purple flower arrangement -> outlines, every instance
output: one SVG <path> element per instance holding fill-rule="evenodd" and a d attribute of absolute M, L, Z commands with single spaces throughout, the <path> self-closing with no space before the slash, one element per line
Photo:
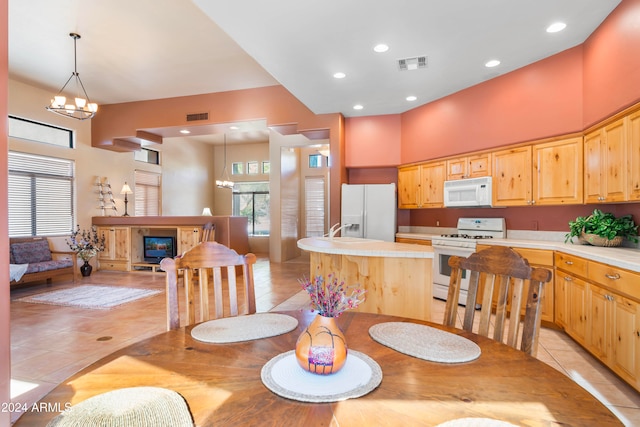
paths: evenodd
<path fill-rule="evenodd" d="M 338 318 L 345 310 L 357 308 L 364 300 L 365 290 L 361 288 L 357 285 L 345 286 L 344 281 L 339 281 L 335 274 L 329 274 L 326 281 L 322 276 L 318 275 L 312 280 L 305 277 L 298 280 L 302 287 L 310 295 L 310 310 L 317 311 L 321 316 Z"/>

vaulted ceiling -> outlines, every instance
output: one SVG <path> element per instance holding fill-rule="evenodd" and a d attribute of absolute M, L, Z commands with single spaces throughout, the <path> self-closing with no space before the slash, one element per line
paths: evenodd
<path fill-rule="evenodd" d="M 77 67 L 89 96 L 100 105 L 260 87 L 281 84 L 316 114 L 339 112 L 348 117 L 400 113 L 534 62 L 582 43 L 618 4 L 621 0 L 446 0 L 360 0 L 315 2 L 295 0 L 236 0 L 232 2 L 201 0 L 118 0 L 98 1 L 76 0 L 9 0 L 9 77 L 56 92 L 73 72 L 73 41 L 68 34 L 75 31 L 82 36 L 77 45 Z M 426 67 L 400 72 L 398 60 L 425 57 Z M 560 33 L 546 33 L 546 26 L 561 20 L 568 26 Z M 386 53 L 375 53 L 372 47 L 383 42 L 390 48 Z M 502 61 L 496 68 L 486 68 L 484 64 L 493 58 Z M 342 80 L 332 77 L 337 72 L 346 73 Z M 414 95 L 417 100 L 409 102 L 404 98 Z M 361 110 L 352 109 L 355 104 L 363 105 Z"/>

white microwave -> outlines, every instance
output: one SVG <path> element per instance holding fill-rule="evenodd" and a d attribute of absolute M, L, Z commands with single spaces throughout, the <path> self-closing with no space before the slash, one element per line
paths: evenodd
<path fill-rule="evenodd" d="M 448 181 L 444 182 L 444 203 L 445 207 L 492 207 L 492 176 Z"/>

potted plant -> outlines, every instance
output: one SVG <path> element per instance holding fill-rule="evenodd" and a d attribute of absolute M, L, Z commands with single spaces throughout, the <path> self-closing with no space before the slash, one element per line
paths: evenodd
<path fill-rule="evenodd" d="M 98 236 L 97 230 L 94 226 L 89 230 L 81 230 L 78 224 L 76 230 L 72 231 L 70 238 L 67 242 L 68 246 L 72 251 L 76 252 L 78 257 L 82 259 L 85 263 L 80 268 L 82 276 L 90 276 L 93 267 L 88 263 L 92 258 L 105 249 L 105 239 L 104 234 L 102 237 Z"/>
<path fill-rule="evenodd" d="M 573 242 L 573 237 L 577 237 L 579 242 L 599 246 L 620 246 L 624 237 L 638 244 L 638 227 L 635 223 L 631 215 L 627 215 L 617 218 L 612 213 L 605 213 L 595 208 L 592 214 L 586 217 L 578 217 L 574 220 L 569 222 L 570 232 L 566 234 L 565 243 L 569 242 Z"/>

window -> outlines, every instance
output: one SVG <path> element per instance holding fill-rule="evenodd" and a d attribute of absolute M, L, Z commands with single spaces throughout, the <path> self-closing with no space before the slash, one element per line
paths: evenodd
<path fill-rule="evenodd" d="M 235 162 L 233 163 L 232 164 L 232 175 L 240 175 L 244 173 L 243 164 L 242 162 Z"/>
<path fill-rule="evenodd" d="M 135 216 L 157 216 L 161 215 L 161 200 L 160 196 L 161 192 L 161 178 L 160 174 L 144 171 L 136 170 L 134 175 L 135 181 L 134 195 L 135 199 Z"/>
<path fill-rule="evenodd" d="M 270 227 L 269 182 L 242 182 L 240 183 L 235 183 L 233 190 L 233 215 L 238 216 L 246 216 L 248 219 L 248 231 L 249 235 L 269 235 Z"/>
<path fill-rule="evenodd" d="M 68 148 L 73 148 L 73 130 L 66 129 L 13 116 L 9 116 L 8 125 L 8 133 L 10 137 L 28 140 L 36 142 L 51 144 Z"/>
<path fill-rule="evenodd" d="M 13 152 L 8 152 L 8 176 L 9 236 L 45 236 L 69 234 L 74 228 L 75 221 L 73 209 L 74 191 L 74 162 L 70 160 Z"/>
<path fill-rule="evenodd" d="M 309 157 L 309 168 L 319 168 L 323 167 L 322 160 L 323 156 L 320 154 L 310 154 Z"/>
<path fill-rule="evenodd" d="M 158 165 L 160 164 L 159 159 L 159 153 L 158 151 L 142 148 L 134 152 L 134 160 L 146 163 Z"/>

